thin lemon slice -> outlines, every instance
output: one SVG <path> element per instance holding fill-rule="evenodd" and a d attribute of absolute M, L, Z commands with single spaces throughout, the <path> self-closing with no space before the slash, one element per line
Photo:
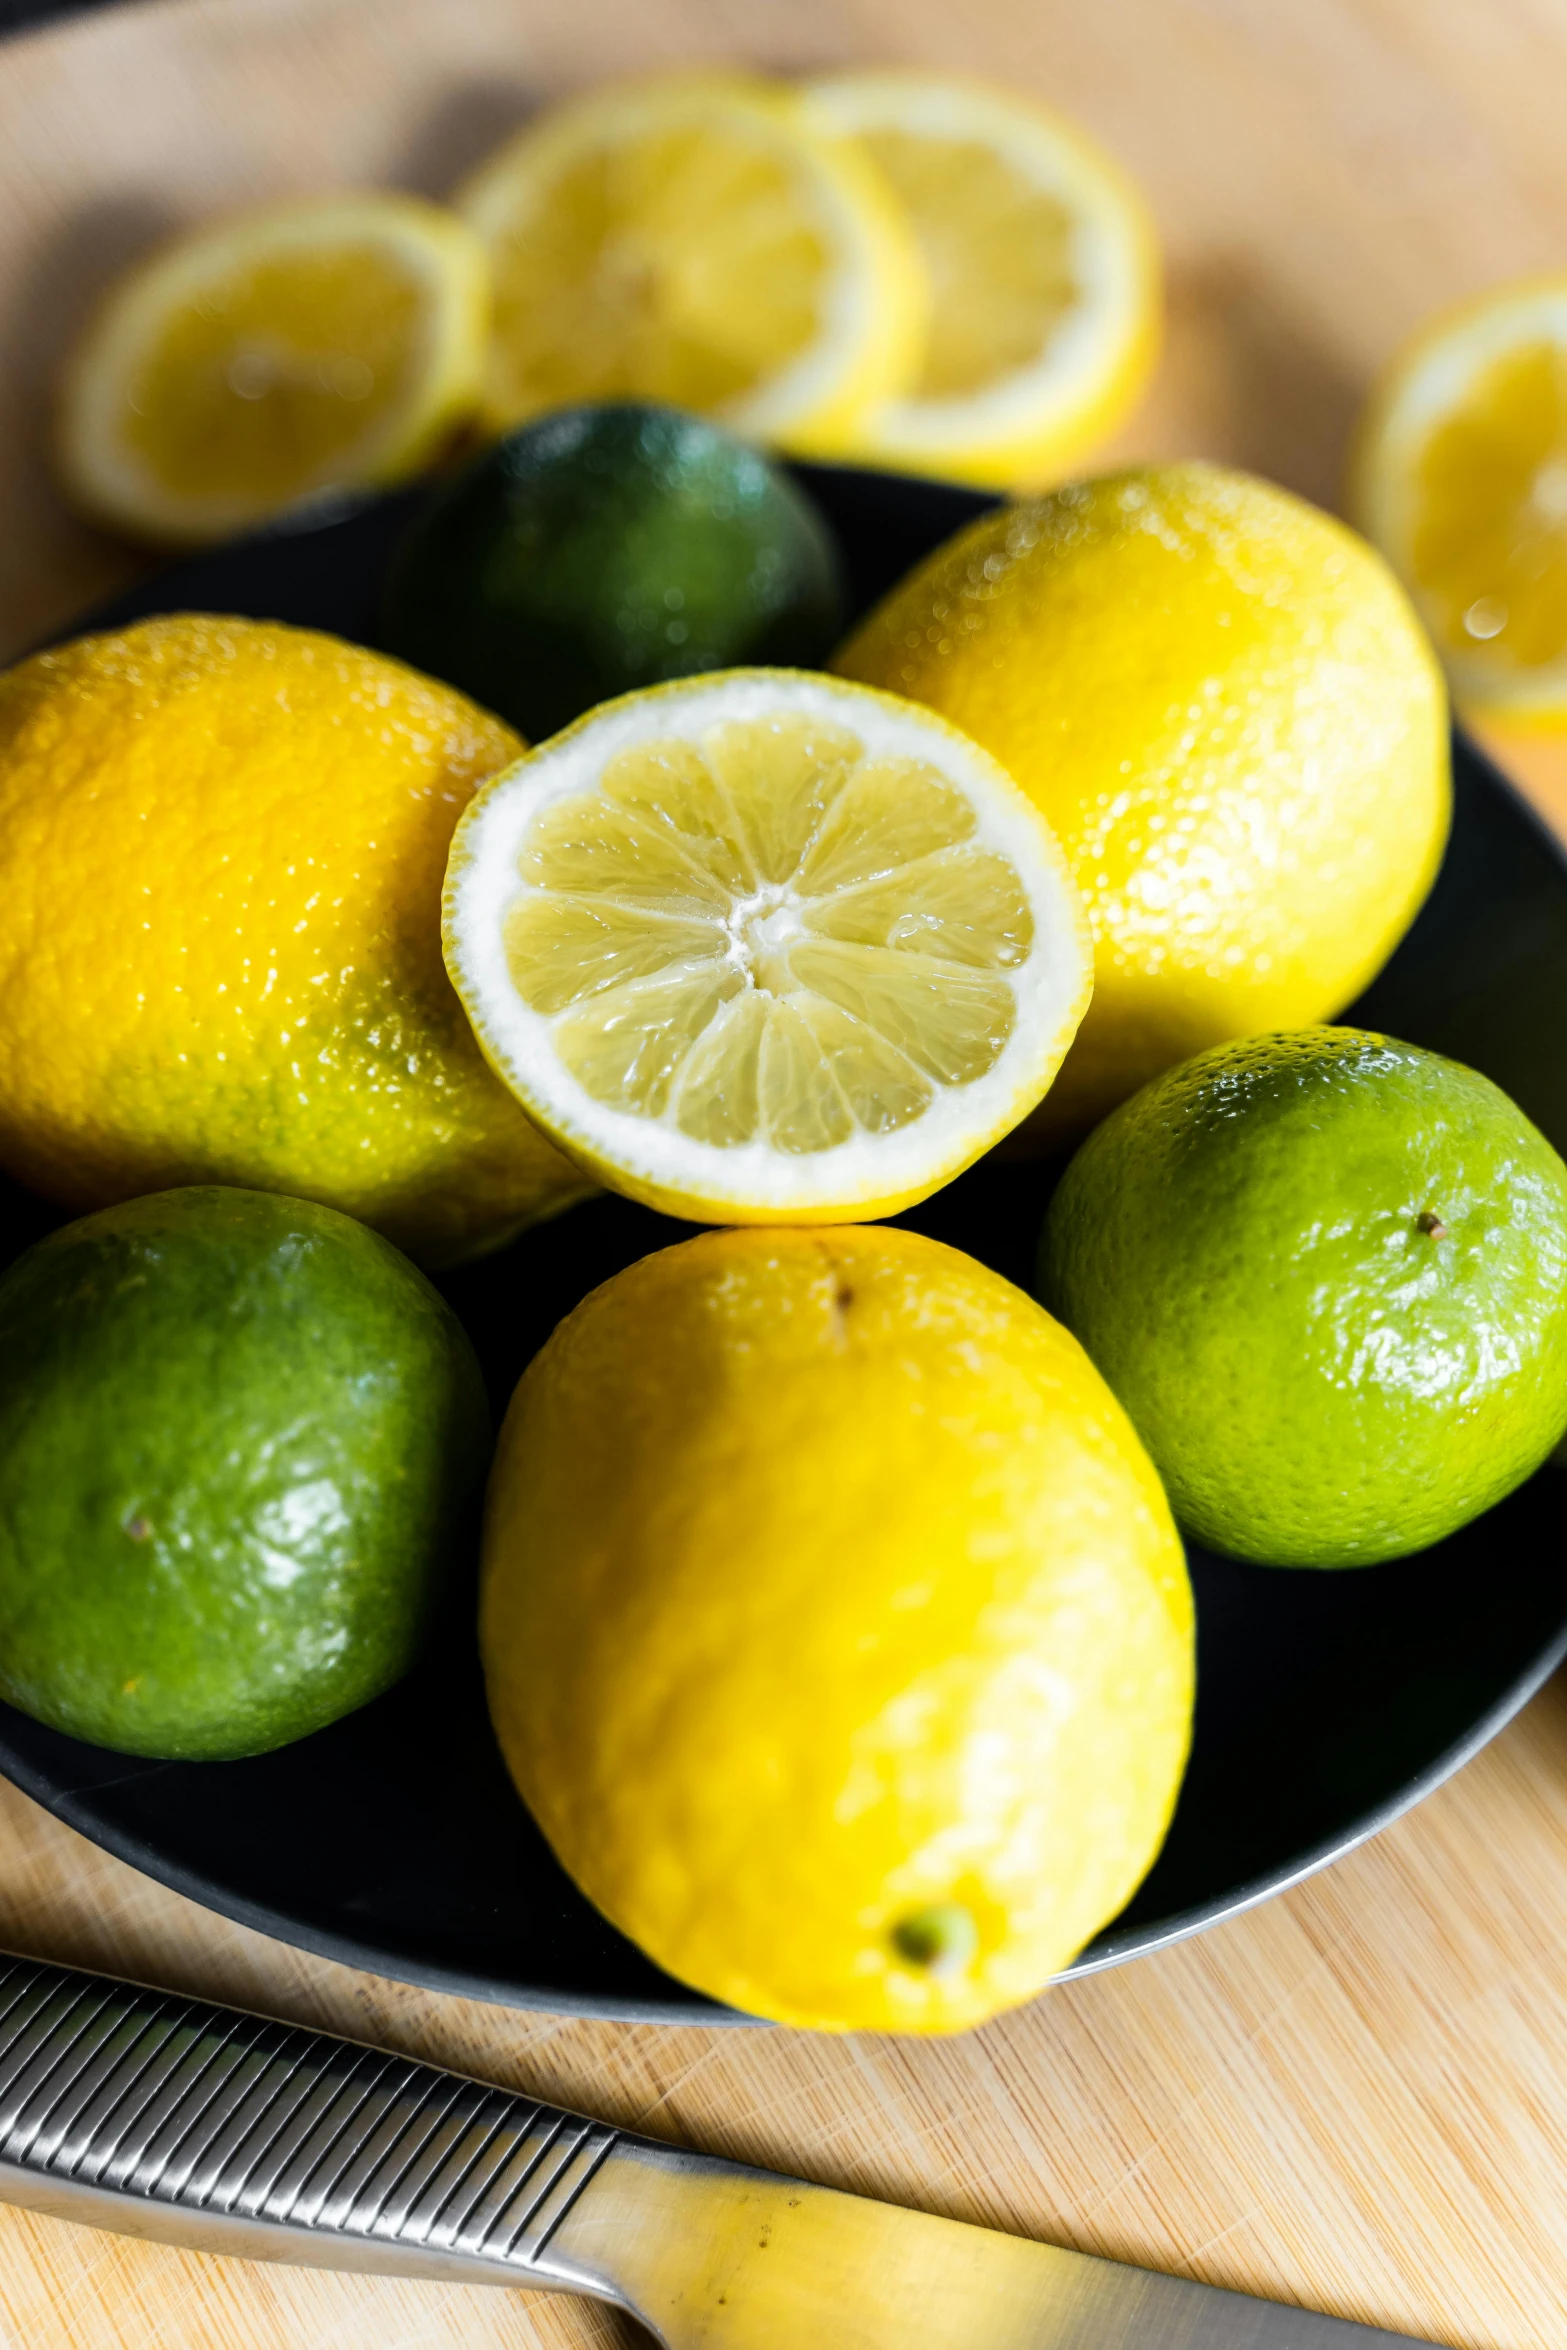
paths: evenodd
<path fill-rule="evenodd" d="M 1359 436 L 1351 486 L 1356 518 L 1404 579 L 1437 643 L 1458 697 L 1484 712 L 1553 721 L 1567 717 L 1567 274 L 1511 286 L 1444 316 L 1395 361 L 1371 402 Z"/>
<path fill-rule="evenodd" d="M 537 1125 L 609 1186 L 675 1214 L 728 1223 L 854 1220 L 891 1213 L 930 1194 L 1020 1121 L 1046 1091 L 1087 1006 L 1092 961 L 1085 916 L 1047 822 L 989 756 L 943 721 L 894 697 L 806 672 L 752 669 L 710 675 L 609 702 L 503 772 L 471 803 L 454 836 L 445 891 L 446 962 L 486 1054 Z"/>
<path fill-rule="evenodd" d="M 823 78 L 802 93 L 807 115 L 820 129 L 854 140 L 873 162 L 905 211 L 932 280 L 932 308 L 923 372 L 911 392 L 874 412 L 861 439 L 865 451 L 885 464 L 1005 487 L 1051 478 L 1112 429 L 1133 403 L 1151 369 L 1158 342 L 1159 285 L 1156 243 L 1140 197 L 1109 158 L 1055 114 L 1024 99 L 945 77 L 914 72 L 865 72 Z"/>
<path fill-rule="evenodd" d="M 244 214 L 167 247 L 115 288 L 83 337 L 63 384 L 58 447 L 66 487 L 90 512 L 138 536 L 179 545 L 215 541 L 336 488 L 387 485 L 419 469 L 476 405 L 489 317 L 488 267 L 481 243 L 460 218 L 408 196 L 353 193 Z"/>
<path fill-rule="evenodd" d="M 496 320 L 485 393 L 490 424 L 501 430 L 546 408 L 586 398 L 647 396 L 718 417 L 743 433 L 825 455 L 845 447 L 866 411 L 912 382 L 920 364 L 926 285 L 908 228 L 874 173 L 853 151 L 806 128 L 792 97 L 738 76 L 685 75 L 609 89 L 556 109 L 521 134 L 473 178 L 458 201 L 488 245 L 496 279 Z"/>

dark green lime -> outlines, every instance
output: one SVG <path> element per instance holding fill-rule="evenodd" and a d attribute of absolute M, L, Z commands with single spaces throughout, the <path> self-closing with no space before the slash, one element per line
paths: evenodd
<path fill-rule="evenodd" d="M 1429 1052 L 1357 1029 L 1322 1027 L 1221 1046 L 1163 1074 L 1112 1114 L 1077 1152 L 1052 1202 L 1041 1251 L 1042 1296 L 1081 1340 L 1139 1430 L 1184 1527 L 1211 1547 L 1263 1563 L 1332 1567 L 1368 1564 L 1428 1547 L 1503 1497 L 1543 1462 L 1567 1426 L 1567 1167 L 1514 1103 L 1484 1076 Z"/>
<path fill-rule="evenodd" d="M 0 1696 L 44 1723 L 102 1746 L 159 1757 L 218 1758 L 260 1753 L 308 1734 L 377 1696 L 409 1668 L 442 1595 L 462 1573 L 488 1450 L 488 1414 L 477 1364 L 463 1330 L 433 1287 L 390 1243 L 325 1206 L 240 1189 L 188 1188 L 137 1200 L 75 1222 L 32 1248 L 0 1281 Z"/>
<path fill-rule="evenodd" d="M 398 657 L 461 688 L 537 742 L 603 699 L 674 678 L 743 664 L 822 664 L 841 630 L 843 605 L 836 551 L 826 525 L 809 498 L 760 452 L 713 425 L 677 410 L 637 402 L 560 410 L 520 429 L 470 463 L 413 526 L 397 555 L 383 611 L 381 642 Z"/>

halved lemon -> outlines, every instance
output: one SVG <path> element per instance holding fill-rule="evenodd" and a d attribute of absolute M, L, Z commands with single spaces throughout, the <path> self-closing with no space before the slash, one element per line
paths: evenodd
<path fill-rule="evenodd" d="M 888 1215 L 930 1194 L 1021 1120 L 1045 1092 L 1086 1008 L 1092 976 L 1087 921 L 1049 825 L 1001 768 L 947 722 L 889 695 L 806 672 L 752 668 L 656 688 L 603 705 L 497 776 L 470 805 L 454 836 L 445 889 L 446 962 L 485 1052 L 535 1123 L 609 1186 L 671 1213 L 719 1223 L 813 1223 Z"/>
<path fill-rule="evenodd" d="M 549 407 L 584 399 L 640 395 L 711 415 L 751 436 L 826 455 L 844 448 L 866 410 L 910 384 L 919 366 L 927 293 L 916 249 L 896 206 L 860 156 L 807 128 L 792 97 L 758 80 L 703 73 L 608 89 L 559 107 L 525 130 L 470 181 L 458 201 L 488 246 L 496 279 L 496 320 L 485 391 L 488 420 L 499 431 Z"/>
<path fill-rule="evenodd" d="M 1055 113 L 1025 99 L 945 76 L 892 70 L 830 76 L 806 87 L 802 101 L 813 124 L 859 145 L 897 198 L 915 234 L 931 281 L 932 308 L 922 373 L 911 390 L 872 413 L 862 436 L 863 450 L 884 464 L 1004 487 L 1053 479 L 1119 422 L 1143 387 L 1157 352 L 1160 306 L 1157 246 L 1142 200 L 1114 162 Z"/>
<path fill-rule="evenodd" d="M 1356 519 L 1404 579 L 1446 663 L 1456 696 L 1478 710 L 1503 718 L 1554 722 L 1567 718 L 1567 274 L 1507 286 L 1442 317 L 1397 358 L 1372 399 L 1359 434 L 1351 485 Z"/>
<path fill-rule="evenodd" d="M 62 386 L 58 445 L 65 486 L 91 513 L 138 536 L 177 545 L 215 541 L 336 488 L 389 485 L 421 467 L 476 406 L 489 317 L 488 267 L 481 243 L 463 220 L 415 198 L 384 194 L 351 194 L 262 208 L 168 245 L 116 287 L 87 329 Z"/>

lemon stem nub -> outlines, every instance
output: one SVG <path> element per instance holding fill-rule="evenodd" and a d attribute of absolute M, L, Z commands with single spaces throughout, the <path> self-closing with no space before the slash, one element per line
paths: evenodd
<path fill-rule="evenodd" d="M 1434 1241 L 1439 1241 L 1447 1237 L 1448 1227 L 1433 1210 L 1422 1211 L 1417 1220 L 1417 1229 Z"/>
<path fill-rule="evenodd" d="M 978 1931 L 972 1913 L 959 1903 L 937 1903 L 909 1914 L 894 1925 L 890 1939 L 902 1960 L 936 1977 L 952 1977 L 966 1972 L 978 1947 Z"/>

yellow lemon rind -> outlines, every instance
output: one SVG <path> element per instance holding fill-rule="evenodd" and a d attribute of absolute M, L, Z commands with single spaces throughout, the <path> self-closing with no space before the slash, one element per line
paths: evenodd
<path fill-rule="evenodd" d="M 640 1260 L 576 1308 L 521 1381 L 499 1439 L 485 1542 L 480 1637 L 493 1721 L 510 1769 L 558 1855 L 592 1901 L 670 1973 L 740 2010 L 801 2028 L 939 2033 L 968 2028 L 1039 1993 L 1133 1894 L 1167 1830 L 1190 1739 L 1194 1657 L 1191 1587 L 1166 1497 L 1134 1430 L 1075 1339 L 1022 1292 L 960 1252 L 912 1232 L 862 1227 L 801 1233 L 713 1232 Z M 949 1904 L 971 1941 L 934 1966 L 911 1954 L 898 1928 Z"/>
<path fill-rule="evenodd" d="M 1114 471 L 976 521 L 925 560 L 861 624 L 834 657 L 835 671 L 927 703 L 980 741 L 1039 803 L 1060 839 L 1096 927 L 1095 1000 L 1034 1125 L 1062 1138 L 1079 1135 L 1159 1070 L 1219 1041 L 1330 1018 L 1369 984 L 1417 913 L 1441 864 L 1451 819 L 1449 726 L 1443 673 L 1408 596 L 1385 559 L 1348 527 L 1273 485 L 1202 461 Z"/>
<path fill-rule="evenodd" d="M 438 901 L 452 827 L 471 790 L 521 749 L 513 731 L 453 690 L 374 652 L 312 630 L 214 615 L 174 613 L 40 652 L 0 676 L 0 883 L 13 917 L 0 937 L 0 1166 L 77 1214 L 179 1184 L 224 1183 L 309 1197 L 369 1224 L 425 1266 L 454 1264 L 485 1253 L 586 1193 L 588 1179 L 537 1132 L 482 1058 L 441 964 Z"/>

